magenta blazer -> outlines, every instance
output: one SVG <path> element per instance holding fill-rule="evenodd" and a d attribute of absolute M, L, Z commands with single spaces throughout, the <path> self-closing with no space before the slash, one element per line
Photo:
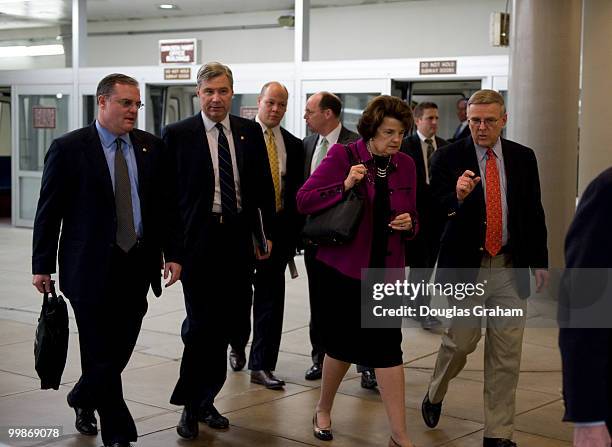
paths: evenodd
<path fill-rule="evenodd" d="M 347 144 L 355 158 L 368 168 L 368 176 L 356 187 L 362 195 L 367 191 L 363 216 L 354 239 L 345 245 L 333 246 L 318 246 L 317 259 L 351 278 L 361 279 L 361 269 L 369 267 L 373 227 L 373 204 L 375 192 L 374 180 L 376 173 L 375 163 L 362 138 L 356 142 Z M 416 210 L 416 171 L 414 162 L 410 156 L 400 152 L 392 156 L 388 174 L 391 213 L 393 217 L 406 212 L 411 214 L 414 228 L 412 232 L 390 230 L 385 268 L 405 268 L 405 240 L 414 237 L 418 230 L 418 222 Z M 336 144 L 331 147 L 319 166 L 311 175 L 297 193 L 297 208 L 301 214 L 312 214 L 323 210 L 337 203 L 344 197 L 344 181 L 348 174 L 351 164 L 343 144 Z"/>

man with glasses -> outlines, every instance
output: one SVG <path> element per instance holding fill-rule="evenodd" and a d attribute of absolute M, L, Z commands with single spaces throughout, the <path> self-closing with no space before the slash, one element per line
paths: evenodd
<path fill-rule="evenodd" d="M 540 291 L 548 282 L 547 233 L 543 208 L 541 203 L 538 170 L 535 154 L 531 149 L 500 137 L 507 120 L 503 97 L 493 90 L 482 90 L 473 94 L 468 101 L 467 112 L 471 136 L 437 150 L 432 158 L 431 187 L 433 197 L 446 212 L 447 222 L 441 239 L 436 281 L 440 283 L 484 284 L 484 294 L 465 298 L 461 305 L 471 311 L 477 306 L 515 311 L 514 316 L 491 316 L 486 319 L 486 338 L 484 356 L 484 447 L 515 447 L 512 437 L 515 412 L 515 396 L 520 368 L 523 335 L 526 318 L 526 299 L 530 294 L 530 269 L 535 276 L 536 291 Z M 474 314 L 454 318 L 443 338 L 427 393 L 422 404 L 422 414 L 426 425 L 433 428 L 438 424 L 443 401 L 450 381 L 465 367 L 468 354 L 474 351 L 482 335 L 482 317 Z M 450 305 L 458 306 L 459 302 L 450 297 Z"/>
<path fill-rule="evenodd" d="M 68 403 L 76 412 L 75 428 L 82 434 L 96 436 L 97 422 L 94 412 L 98 412 L 104 446 L 125 447 L 137 439 L 136 426 L 122 395 L 121 374 L 132 354 L 147 307 L 147 293 L 150 286 L 157 297 L 161 295 L 160 266 L 169 287 L 181 276 L 182 229 L 177 207 L 175 159 L 160 139 L 134 127 L 141 104 L 138 81 L 124 74 L 111 74 L 100 81 L 97 88 L 98 118 L 89 126 L 69 133 L 53 141 L 46 156 L 33 235 L 33 284 L 41 293 L 50 292 L 58 256 L 60 289 L 70 301 L 78 326 L 82 375 L 67 396 Z"/>
<path fill-rule="evenodd" d="M 198 420 L 215 429 L 227 428 L 230 422 L 217 411 L 213 404 L 226 379 L 227 367 L 227 350 L 232 334 L 243 329 L 239 325 L 250 311 L 251 289 L 256 258 L 267 259 L 274 248 L 270 239 L 267 253 L 253 243 L 253 234 L 259 234 L 259 212 L 261 214 L 266 235 L 272 240 L 275 195 L 265 143 L 260 125 L 253 121 L 230 114 L 233 92 L 233 74 L 229 67 L 217 62 L 202 65 L 198 72 L 196 93 L 202 110 L 193 116 L 167 126 L 163 131 L 163 139 L 178 159 L 179 206 L 185 226 L 185 260 L 182 281 L 187 315 L 182 325 L 181 334 L 184 345 L 179 378 L 169 402 L 185 407 L 177 427 L 178 435 L 189 440 L 198 437 Z"/>
<path fill-rule="evenodd" d="M 308 127 L 314 134 L 307 137 L 303 140 L 305 158 L 304 159 L 304 181 L 315 170 L 326 155 L 329 148 L 336 143 L 345 144 L 356 141 L 360 136 L 356 133 L 351 131 L 343 126 L 340 120 L 342 102 L 336 95 L 324 91 L 311 95 L 306 104 L 304 118 Z M 317 326 L 317 320 L 319 312 L 325 312 L 325 303 L 320 303 L 320 293 L 317 288 L 323 286 L 319 284 L 316 266 L 316 245 L 306 245 L 304 252 L 304 259 L 308 277 L 309 296 L 311 312 L 309 334 L 312 347 L 311 355 L 313 364 L 309 367 L 305 374 L 305 380 L 317 380 L 321 378 L 324 353 L 324 348 L 321 344 L 320 332 Z M 361 374 L 361 387 L 373 390 L 377 385 L 374 369 L 360 365 L 356 368 Z"/>

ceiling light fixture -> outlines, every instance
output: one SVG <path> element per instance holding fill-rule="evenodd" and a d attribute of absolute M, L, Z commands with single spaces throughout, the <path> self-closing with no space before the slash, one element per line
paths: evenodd
<path fill-rule="evenodd" d="M 157 6 L 159 7 L 157 8 L 167 10 L 178 9 L 178 7 L 176 5 L 172 4 L 161 4 Z"/>

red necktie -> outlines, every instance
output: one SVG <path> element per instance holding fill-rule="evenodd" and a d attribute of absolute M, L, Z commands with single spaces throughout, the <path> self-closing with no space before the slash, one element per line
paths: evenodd
<path fill-rule="evenodd" d="M 486 216 L 487 222 L 486 231 L 485 248 L 491 256 L 495 256 L 502 248 L 502 214 L 501 195 L 499 174 L 496 161 L 496 157 L 492 149 L 487 149 L 486 174 Z"/>

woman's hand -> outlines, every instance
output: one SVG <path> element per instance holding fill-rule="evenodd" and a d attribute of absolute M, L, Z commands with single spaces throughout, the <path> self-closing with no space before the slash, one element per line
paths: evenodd
<path fill-rule="evenodd" d="M 344 186 L 345 192 L 349 190 L 357 184 L 362 181 L 367 172 L 367 168 L 362 164 L 352 165 L 348 175 L 344 182 Z"/>
<path fill-rule="evenodd" d="M 412 230 L 413 226 L 411 217 L 409 213 L 402 213 L 394 218 L 388 225 L 394 230 L 401 231 L 408 231 Z"/>

